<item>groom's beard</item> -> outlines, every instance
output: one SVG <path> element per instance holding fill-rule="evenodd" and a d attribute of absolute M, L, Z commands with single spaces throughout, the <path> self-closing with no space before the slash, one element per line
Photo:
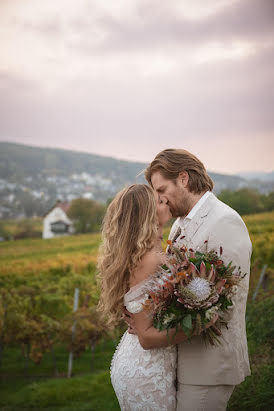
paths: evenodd
<path fill-rule="evenodd" d="M 188 213 L 183 207 L 179 207 L 181 208 L 172 209 L 171 212 L 173 218 L 181 217 L 185 217 Z"/>
<path fill-rule="evenodd" d="M 187 216 L 191 209 L 191 205 L 188 196 L 188 194 L 182 190 L 182 191 L 179 192 L 174 204 L 168 203 L 170 210 L 171 213 L 174 218 Z"/>

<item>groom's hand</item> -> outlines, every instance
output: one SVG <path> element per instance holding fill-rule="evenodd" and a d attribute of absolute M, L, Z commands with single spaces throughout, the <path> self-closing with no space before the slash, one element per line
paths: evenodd
<path fill-rule="evenodd" d="M 137 331 L 135 326 L 135 322 L 130 312 L 124 307 L 123 312 L 124 312 L 123 317 L 123 318 L 126 323 L 128 327 L 128 333 L 131 334 L 137 335 Z"/>

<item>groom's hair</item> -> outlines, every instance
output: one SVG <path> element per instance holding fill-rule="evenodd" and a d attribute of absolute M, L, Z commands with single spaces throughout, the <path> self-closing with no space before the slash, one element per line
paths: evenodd
<path fill-rule="evenodd" d="M 204 191 L 212 191 L 214 185 L 212 180 L 207 173 L 203 163 L 195 156 L 189 152 L 183 149 L 165 149 L 159 153 L 146 169 L 145 172 L 145 177 L 149 184 L 152 185 L 151 180 L 153 173 L 159 171 L 164 178 L 171 180 L 175 183 L 178 176 L 182 171 L 186 171 L 189 176 L 188 188 L 191 193 L 200 193 Z"/>

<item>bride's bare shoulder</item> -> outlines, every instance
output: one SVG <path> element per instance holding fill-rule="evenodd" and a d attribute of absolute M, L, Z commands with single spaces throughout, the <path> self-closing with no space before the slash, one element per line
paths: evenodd
<path fill-rule="evenodd" d="M 139 263 L 136 267 L 132 273 L 130 281 L 130 286 L 133 286 L 144 280 L 154 273 L 155 273 L 160 264 L 163 264 L 163 256 L 161 252 L 159 250 L 155 249 L 151 249 L 146 252 Z"/>
<path fill-rule="evenodd" d="M 162 254 L 159 249 L 153 248 L 145 253 L 140 262 L 139 267 L 140 269 L 144 269 L 150 270 L 150 269 L 154 271 L 157 267 L 158 265 L 162 263 Z"/>

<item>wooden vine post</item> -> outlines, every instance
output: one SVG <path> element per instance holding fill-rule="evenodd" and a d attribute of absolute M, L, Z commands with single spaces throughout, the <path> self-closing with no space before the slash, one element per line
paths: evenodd
<path fill-rule="evenodd" d="M 264 289 L 266 288 L 265 273 L 266 273 L 267 265 L 265 264 L 262 269 L 261 274 L 254 293 L 252 297 L 252 301 L 255 301 L 257 295 L 259 291 L 260 286 L 263 284 L 264 284 Z"/>
<path fill-rule="evenodd" d="M 73 361 L 73 351 L 72 350 L 69 354 L 68 367 L 67 379 L 71 377 Z M 73 311 L 76 312 L 78 308 L 79 294 L 79 289 L 77 288 L 75 289 L 74 300 L 74 307 Z M 76 321 L 74 321 L 72 327 L 72 344 L 74 340 L 75 331 L 76 327 Z"/>

